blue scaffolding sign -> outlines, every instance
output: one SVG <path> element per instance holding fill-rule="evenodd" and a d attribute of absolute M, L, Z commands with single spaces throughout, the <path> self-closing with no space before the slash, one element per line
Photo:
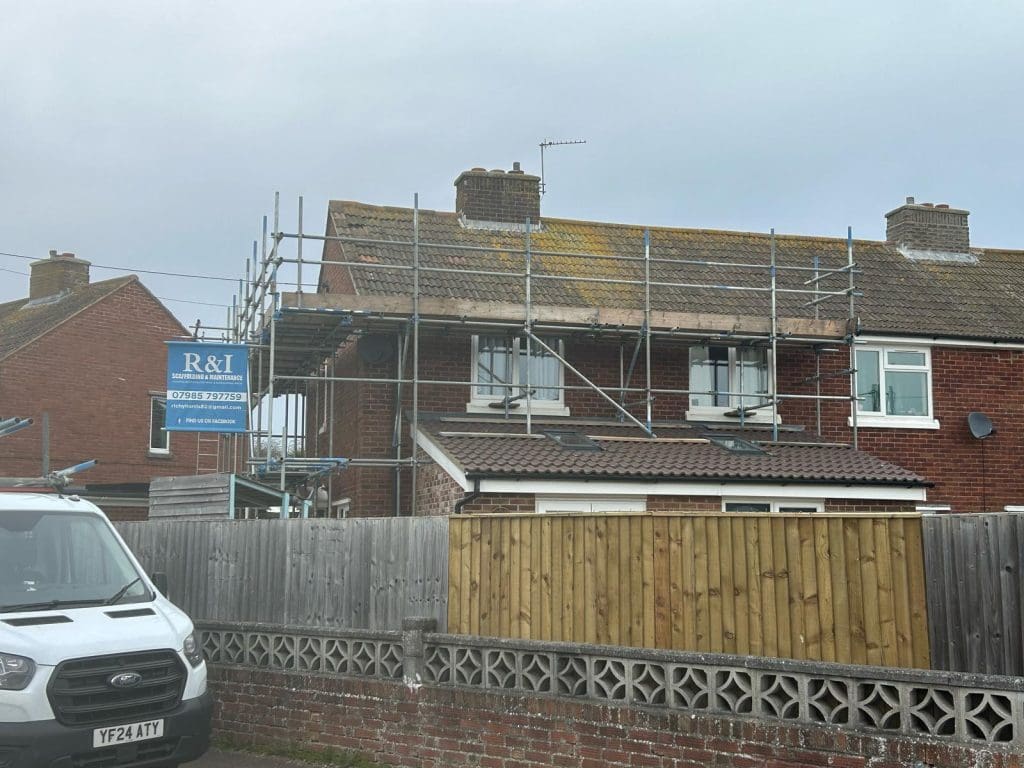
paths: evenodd
<path fill-rule="evenodd" d="M 169 431 L 196 431 L 233 433 L 246 431 L 248 409 L 248 354 L 246 345 L 172 341 L 168 343 L 166 414 L 165 428 Z"/>

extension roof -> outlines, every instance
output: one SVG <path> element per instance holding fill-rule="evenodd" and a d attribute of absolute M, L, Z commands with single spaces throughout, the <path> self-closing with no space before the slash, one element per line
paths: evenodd
<path fill-rule="evenodd" d="M 880 241 L 854 240 L 854 257 L 858 266 L 856 310 L 865 333 L 1014 341 L 1024 341 L 1024 251 L 971 249 L 972 261 L 910 260 L 892 245 Z M 651 301 L 654 310 L 762 317 L 769 316 L 768 266 L 755 270 L 732 265 L 770 263 L 769 234 L 659 227 L 650 229 L 652 259 L 724 262 L 730 266 L 651 263 L 652 282 L 747 286 L 747 291 L 652 286 Z M 531 233 L 533 255 L 533 299 L 537 304 L 577 307 L 643 308 L 643 285 L 606 284 L 545 278 L 545 275 L 643 280 L 643 261 L 586 258 L 585 254 L 643 258 L 643 227 L 543 217 L 540 231 Z M 522 272 L 524 232 L 467 225 L 454 213 L 420 210 L 420 242 L 510 249 L 504 253 L 424 246 L 420 249 L 422 266 L 454 269 L 449 273 L 420 273 L 421 296 L 497 302 L 521 302 L 525 300 L 523 278 L 482 272 Z M 412 210 L 333 200 L 329 206 L 327 235 L 409 242 L 412 238 Z M 413 281 L 410 271 L 327 265 L 321 272 L 321 292 L 349 291 L 349 281 L 358 296 L 410 295 Z M 846 238 L 777 235 L 776 243 L 779 266 L 812 267 L 817 256 L 822 272 L 846 265 Z M 376 264 L 411 265 L 411 248 L 402 245 L 342 243 L 342 260 Z M 813 309 L 804 305 L 810 295 L 779 294 L 779 312 L 782 317 L 813 318 Z M 845 297 L 837 297 L 820 304 L 821 318 L 845 319 L 849 310 Z M 808 288 L 803 283 L 812 273 L 779 271 L 779 288 Z M 839 291 L 848 287 L 845 273 L 822 281 L 822 290 Z"/>
<path fill-rule="evenodd" d="M 831 484 L 914 487 L 925 487 L 931 484 L 916 474 L 853 448 L 819 441 L 814 436 L 798 431 L 780 431 L 778 442 L 771 442 L 771 429 L 719 430 L 713 427 L 679 423 L 655 428 L 657 439 L 637 438 L 637 428 L 612 421 L 608 422 L 548 419 L 535 425 L 534 436 L 527 436 L 522 420 L 471 419 L 467 417 L 432 417 L 421 420 L 419 431 L 470 478 L 522 478 L 545 479 L 563 478 L 640 481 L 670 480 L 681 481 L 780 482 L 795 484 Z M 590 437 L 602 449 L 598 451 L 569 449 L 540 434 L 543 429 L 575 429 Z M 735 453 L 706 440 L 707 435 L 728 434 L 755 443 L 765 452 L 761 454 Z"/>
<path fill-rule="evenodd" d="M 0 304 L 0 361 L 54 329 L 58 326 L 131 282 L 139 282 L 134 274 L 84 285 L 69 293 L 33 302 L 27 298 Z"/>

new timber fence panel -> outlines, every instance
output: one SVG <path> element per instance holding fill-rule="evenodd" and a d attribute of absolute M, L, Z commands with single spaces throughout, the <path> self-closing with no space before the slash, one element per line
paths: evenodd
<path fill-rule="evenodd" d="M 592 515 L 486 515 L 450 517 L 448 626 L 451 633 L 748 655 L 768 655 L 798 659 L 925 668 L 931 665 L 921 517 L 892 515 L 689 515 L 610 514 Z M 998 592 L 975 609 L 993 614 L 1005 602 Z M 1000 552 L 1017 552 L 1020 538 L 1000 543 Z"/>
<path fill-rule="evenodd" d="M 924 517 L 923 529 L 931 644 L 934 668 L 953 671 L 1020 676 L 1024 675 L 1024 639 L 1020 621 L 1024 612 L 1024 513 L 974 513 L 958 515 L 933 515 Z"/>
<path fill-rule="evenodd" d="M 403 618 L 413 616 L 433 617 L 446 627 L 448 608 L 448 518 L 439 517 L 326 520 L 202 521 L 158 521 L 119 523 L 118 530 L 148 572 L 167 572 L 171 600 L 197 621 L 268 623 L 306 627 L 399 630 Z"/>

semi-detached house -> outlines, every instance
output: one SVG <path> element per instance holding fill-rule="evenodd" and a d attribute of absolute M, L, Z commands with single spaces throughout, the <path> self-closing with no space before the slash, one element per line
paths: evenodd
<path fill-rule="evenodd" d="M 90 263 L 70 253 L 51 252 L 49 257 L 32 262 L 28 297 L 0 304 L 0 418 L 32 419 L 32 426 L 0 439 L 0 477 L 39 477 L 46 467 L 55 471 L 95 458 L 97 466 L 73 477 L 72 485 L 116 519 L 144 519 L 148 512 L 149 485 L 153 477 L 192 474 L 197 471 L 198 441 L 194 433 L 170 434 L 164 430 L 167 354 L 165 341 L 186 335 L 186 329 L 134 275 L 94 282 L 90 280 Z"/>
<path fill-rule="evenodd" d="M 1024 373 L 1024 252 L 971 246 L 967 211 L 908 200 L 885 216 L 885 239 L 873 240 L 640 226 L 545 217 L 540 208 L 539 179 L 516 168 L 509 172 L 473 169 L 458 176 L 453 211 L 416 210 L 333 200 L 329 205 L 317 295 L 283 294 L 282 311 L 297 307 L 347 315 L 347 327 L 326 363 L 313 356 L 306 372 L 331 383 L 308 390 L 306 454 L 360 458 L 331 484 L 334 505 L 353 515 L 426 514 L 480 511 L 892 511 L 932 505 L 963 511 L 997 510 L 1024 503 L 1024 482 L 1019 471 L 1024 403 L 1019 384 Z M 986 414 L 997 430 L 981 440 L 967 426 L 972 411 Z M 415 472 L 406 463 L 414 440 L 421 460 Z"/>

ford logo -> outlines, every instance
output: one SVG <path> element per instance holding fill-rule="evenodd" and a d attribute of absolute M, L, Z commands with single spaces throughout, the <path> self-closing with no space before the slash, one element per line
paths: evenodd
<path fill-rule="evenodd" d="M 136 672 L 130 671 L 128 672 L 122 672 L 111 676 L 108 680 L 109 685 L 116 688 L 130 688 L 138 685 L 142 680 L 142 675 Z"/>

